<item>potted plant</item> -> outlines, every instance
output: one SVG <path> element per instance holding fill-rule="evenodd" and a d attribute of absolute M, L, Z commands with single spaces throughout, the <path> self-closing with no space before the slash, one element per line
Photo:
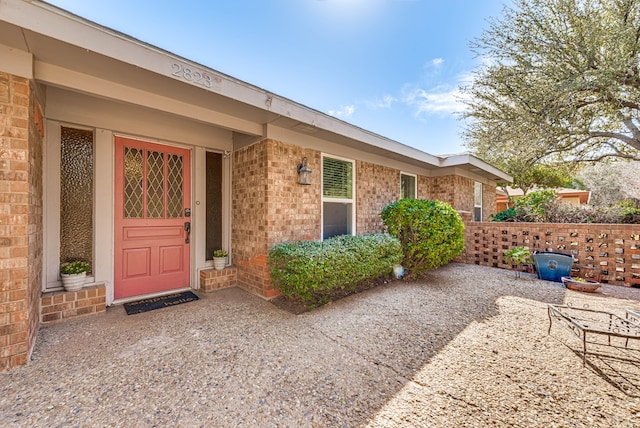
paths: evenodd
<path fill-rule="evenodd" d="M 81 289 L 86 279 L 86 274 L 89 269 L 89 262 L 77 260 L 75 261 L 70 261 L 61 263 L 60 270 L 63 286 L 66 291 L 77 291 Z"/>
<path fill-rule="evenodd" d="M 570 290 L 587 292 L 594 292 L 600 287 L 600 283 L 598 281 L 581 277 L 577 277 L 563 276 L 561 279 L 562 283 Z"/>
<path fill-rule="evenodd" d="M 213 260 L 214 268 L 217 270 L 221 270 L 225 267 L 228 254 L 229 253 L 225 250 L 219 249 L 214 251 L 213 256 Z"/>
<path fill-rule="evenodd" d="M 526 263 L 531 263 L 531 254 L 530 250 L 526 247 L 514 247 L 504 252 L 504 257 L 505 263 L 509 264 L 516 269 L 515 274 L 516 274 L 516 278 L 520 278 L 520 271 L 516 268 Z"/>

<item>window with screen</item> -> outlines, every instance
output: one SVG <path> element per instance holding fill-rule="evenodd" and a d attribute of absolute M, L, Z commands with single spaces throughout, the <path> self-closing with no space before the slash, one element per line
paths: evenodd
<path fill-rule="evenodd" d="M 478 182 L 474 182 L 474 221 L 482 221 L 482 183 Z"/>
<path fill-rule="evenodd" d="M 324 239 L 340 235 L 351 234 L 355 233 L 354 226 L 354 165 L 353 161 L 326 156 L 323 156 L 322 163 L 323 211 L 322 216 L 323 231 L 322 235 Z"/>
<path fill-rule="evenodd" d="M 411 198 L 416 199 L 416 176 L 411 174 L 401 173 L 400 180 L 400 198 Z"/>

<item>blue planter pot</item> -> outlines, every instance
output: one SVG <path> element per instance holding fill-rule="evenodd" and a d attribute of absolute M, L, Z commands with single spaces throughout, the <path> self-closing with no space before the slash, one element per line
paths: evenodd
<path fill-rule="evenodd" d="M 562 276 L 567 277 L 571 276 L 571 271 L 574 261 L 573 255 L 557 252 L 534 252 L 532 258 L 535 264 L 537 274 L 539 279 L 558 282 L 562 282 Z"/>

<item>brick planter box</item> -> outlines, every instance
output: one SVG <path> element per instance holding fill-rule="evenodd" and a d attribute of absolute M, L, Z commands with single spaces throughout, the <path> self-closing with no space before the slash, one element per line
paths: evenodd
<path fill-rule="evenodd" d="M 205 269 L 200 271 L 200 291 L 208 292 L 220 289 L 232 287 L 236 286 L 237 282 L 237 269 L 234 267 L 228 267 L 221 270 L 211 269 Z"/>
<path fill-rule="evenodd" d="M 61 291 L 43 294 L 41 298 L 41 323 L 46 324 L 80 316 L 102 314 L 106 313 L 106 291 L 104 283 L 86 287 L 78 291 Z"/>

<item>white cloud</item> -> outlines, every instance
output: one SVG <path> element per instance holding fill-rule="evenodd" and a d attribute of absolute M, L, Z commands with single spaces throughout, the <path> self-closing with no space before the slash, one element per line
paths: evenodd
<path fill-rule="evenodd" d="M 347 105 L 345 106 L 340 106 L 340 110 L 329 110 L 329 115 L 342 119 L 345 119 L 351 117 L 355 111 L 355 106 L 353 105 Z"/>
<path fill-rule="evenodd" d="M 399 100 L 395 97 L 391 95 L 387 94 L 382 97 L 377 99 L 373 102 L 368 103 L 369 107 L 379 109 L 386 109 L 391 108 L 392 104 L 398 101 Z"/>
<path fill-rule="evenodd" d="M 442 65 L 444 63 L 444 59 L 442 58 L 435 58 L 430 61 L 430 65 L 434 67 L 438 67 Z"/>
<path fill-rule="evenodd" d="M 448 115 L 463 112 L 467 107 L 463 101 L 465 95 L 461 92 L 460 86 L 441 85 L 430 89 L 425 89 L 415 86 L 408 86 L 403 89 L 403 102 L 414 108 L 414 114 L 419 117 L 423 115 L 429 115 L 433 114 L 440 115 Z"/>

